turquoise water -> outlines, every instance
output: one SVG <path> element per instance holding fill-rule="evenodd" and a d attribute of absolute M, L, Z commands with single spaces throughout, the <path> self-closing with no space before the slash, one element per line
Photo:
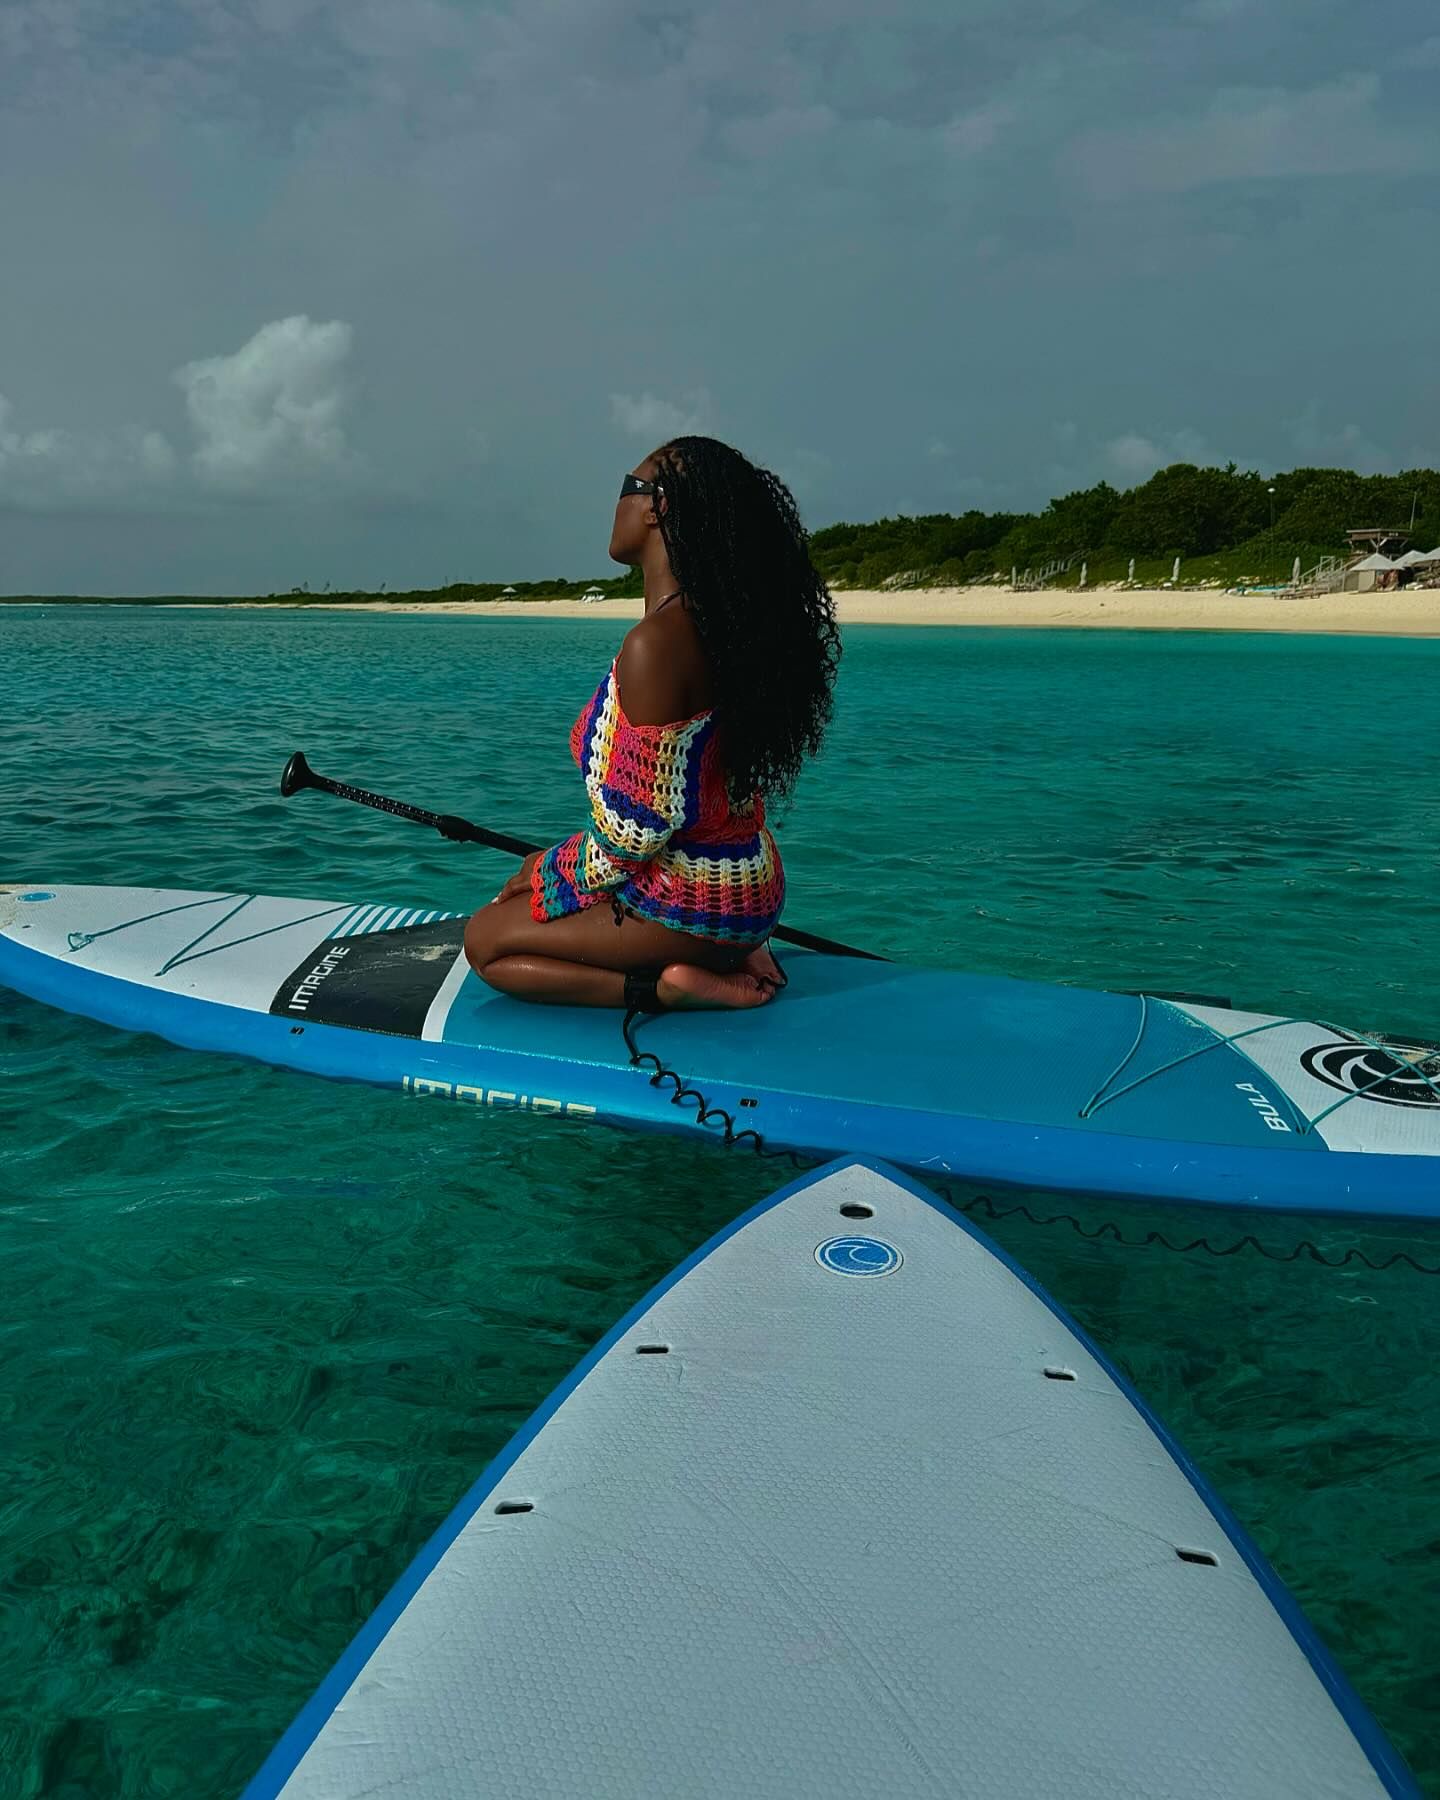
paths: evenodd
<path fill-rule="evenodd" d="M 0 1585 L 0 1763 L 6 1796 L 233 1796 L 368 1611 L 488 1457 L 615 1318 L 686 1252 L 777 1182 L 775 1171 L 716 1148 L 463 1111 L 188 1053 L 84 1023 L 0 991 Z M 1098 985 L 1202 988 L 1261 1008 L 1440 1036 L 1440 941 L 1432 925 L 1440 839 L 1440 643 L 1156 634 L 861 630 L 849 631 L 835 732 L 779 830 L 791 877 L 789 920 L 906 958 Z M 0 610 L 0 879 L 221 886 L 469 907 L 498 886 L 505 860 L 311 793 L 282 803 L 275 781 L 296 746 L 322 771 L 527 835 L 558 836 L 579 820 L 565 731 L 616 641 L 606 623 L 54 608 Z M 1131 1373 L 1273 1558 L 1389 1732 L 1440 1793 L 1437 1507 L 1440 1482 L 1440 1278 L 1117 1247 L 1012 1217 L 993 1230 Z M 1231 1242 L 1252 1220 L 1158 1208 L 1065 1204 L 1085 1221 Z M 1440 1265 L 1440 1238 L 1306 1225 L 1326 1247 L 1404 1248 Z M 1279 1252 L 1301 1229 L 1272 1219 L 1255 1228 Z"/>

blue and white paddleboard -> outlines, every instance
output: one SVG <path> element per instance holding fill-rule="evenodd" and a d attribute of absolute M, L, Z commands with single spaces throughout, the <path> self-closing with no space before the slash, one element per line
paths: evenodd
<path fill-rule="evenodd" d="M 687 1260 L 604 1339 L 481 1476 L 356 1638 L 246 1791 L 246 1800 L 354 1800 L 379 1793 L 414 1800 L 941 1800 L 1355 1800 L 1420 1792 L 1277 1578 L 1135 1392 L 1029 1277 L 953 1211 L 894 1173 L 853 1161 L 811 1176 L 752 1209 Z"/>
<path fill-rule="evenodd" d="M 1440 1217 L 1440 1059 L 1433 1047 L 1384 1044 L 1325 1025 L 1190 1003 L 796 952 L 785 957 L 789 989 L 757 1012 L 679 1014 L 642 1020 L 637 1040 L 714 1105 L 771 1143 L 813 1154 L 877 1154 L 926 1174 L 1060 1190 L 1375 1216 Z M 246 894 L 40 885 L 0 887 L 0 983 L 69 1010 L 194 1047 L 475 1104 L 714 1134 L 629 1061 L 615 1013 L 527 1005 L 493 994 L 468 968 L 461 947 L 464 919 L 432 910 Z"/>

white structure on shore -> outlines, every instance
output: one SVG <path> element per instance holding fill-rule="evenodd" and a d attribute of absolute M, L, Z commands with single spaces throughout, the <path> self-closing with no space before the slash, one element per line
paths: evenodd
<path fill-rule="evenodd" d="M 1377 588 L 1379 576 L 1397 568 L 1397 563 L 1377 551 L 1350 566 L 1345 572 L 1344 589 L 1350 592 L 1372 592 Z"/>

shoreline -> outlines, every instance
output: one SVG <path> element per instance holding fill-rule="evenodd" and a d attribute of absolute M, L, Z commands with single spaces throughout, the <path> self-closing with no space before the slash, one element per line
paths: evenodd
<path fill-rule="evenodd" d="M 1440 637 L 1440 589 L 1296 597 L 1231 594 L 1224 591 L 1102 588 L 1019 593 L 985 587 L 835 593 L 836 613 L 841 625 L 1200 631 L 1239 631 L 1300 634 Z M 195 598 L 168 602 L 66 599 L 0 601 L 0 605 L 152 605 L 259 610 L 384 613 L 458 617 L 586 619 L 632 622 L 642 615 L 641 601 L 609 599 L 586 604 L 574 599 L 427 602 L 378 599 L 327 606 L 318 599 L 306 602 Z"/>

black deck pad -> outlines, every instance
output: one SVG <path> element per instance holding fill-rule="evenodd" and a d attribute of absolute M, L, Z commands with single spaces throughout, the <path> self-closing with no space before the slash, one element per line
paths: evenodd
<path fill-rule="evenodd" d="M 427 1013 L 462 948 L 466 919 L 454 918 L 362 935 L 325 940 L 288 976 L 275 995 L 268 1011 L 303 1023 L 324 1023 L 418 1039 Z"/>

